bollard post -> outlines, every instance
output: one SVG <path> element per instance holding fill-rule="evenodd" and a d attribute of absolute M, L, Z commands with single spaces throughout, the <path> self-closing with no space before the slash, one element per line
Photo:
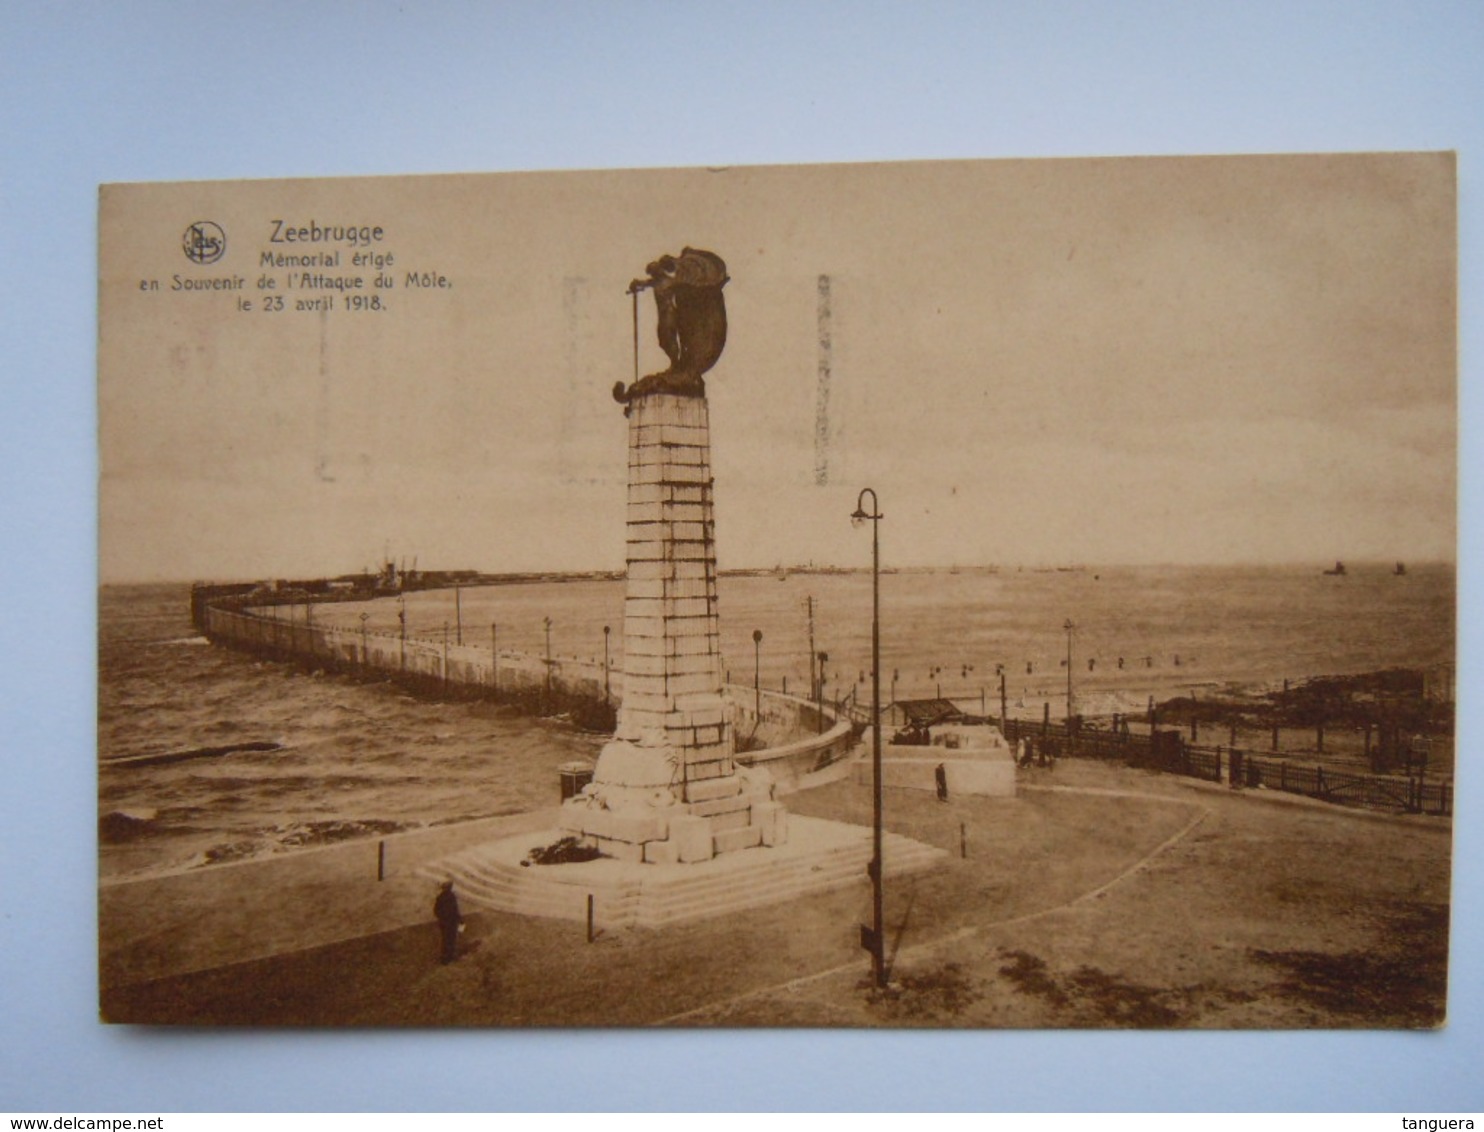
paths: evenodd
<path fill-rule="evenodd" d="M 967 856 L 966 823 L 960 823 L 960 840 L 961 858 L 966 860 Z"/>
<path fill-rule="evenodd" d="M 378 882 L 384 881 L 385 877 L 385 851 L 386 845 L 384 839 L 378 841 L 377 878 Z"/>
<path fill-rule="evenodd" d="M 594 919 L 595 899 L 593 894 L 589 893 L 587 896 L 586 906 L 587 934 L 587 941 L 590 945 L 595 940 Z"/>

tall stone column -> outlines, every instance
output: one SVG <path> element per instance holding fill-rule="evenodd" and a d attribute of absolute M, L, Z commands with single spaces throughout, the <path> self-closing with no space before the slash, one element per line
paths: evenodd
<path fill-rule="evenodd" d="M 660 863 L 701 861 L 717 853 L 780 842 L 786 835 L 785 819 L 766 772 L 736 771 L 732 730 L 722 688 L 708 406 L 701 374 L 719 358 L 727 330 L 720 292 L 727 279 L 723 262 L 713 254 L 688 248 L 678 257 L 665 256 L 648 266 L 649 280 L 631 283 L 631 293 L 653 288 L 659 310 L 659 339 L 672 363 L 670 369 L 614 391 L 628 418 L 627 572 L 624 627 L 624 689 L 615 736 L 601 751 L 590 786 L 564 807 L 563 824 L 610 856 Z"/>
<path fill-rule="evenodd" d="M 630 765 L 646 764 L 643 778 L 657 787 L 662 781 L 678 801 L 692 802 L 692 784 L 733 774 L 732 741 L 722 694 L 708 408 L 706 398 L 651 392 L 630 403 L 627 517 L 627 583 L 624 624 L 624 695 L 614 742 L 625 745 Z"/>

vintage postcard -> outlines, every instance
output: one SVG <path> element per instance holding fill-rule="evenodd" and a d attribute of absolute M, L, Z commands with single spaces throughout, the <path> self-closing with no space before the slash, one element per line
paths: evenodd
<path fill-rule="evenodd" d="M 1431 1028 L 1446 1024 L 1454 767 L 1457 413 L 1455 160 L 1449 153 L 947 162 L 106 185 L 99 200 L 100 619 L 97 769 L 100 1013 L 108 1022 L 257 1025 L 1113 1028 Z"/>

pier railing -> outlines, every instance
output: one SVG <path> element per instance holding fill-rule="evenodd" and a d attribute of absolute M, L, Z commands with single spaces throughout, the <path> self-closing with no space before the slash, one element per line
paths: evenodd
<path fill-rule="evenodd" d="M 566 711 L 577 725 L 600 731 L 612 731 L 624 688 L 623 672 L 595 661 L 561 656 L 548 657 L 457 643 L 444 636 L 409 635 L 315 622 L 311 606 L 302 606 L 300 616 L 284 616 L 285 606 L 238 607 L 205 603 L 197 613 L 207 638 L 271 659 L 306 663 L 332 670 L 388 678 L 421 691 L 450 698 L 483 698 L 523 702 L 544 714 Z M 812 702 L 771 690 L 728 685 L 724 690 L 737 738 L 747 740 L 748 761 L 781 768 L 784 759 L 802 774 L 839 758 L 848 750 L 858 729 L 842 705 L 826 701 Z"/>
<path fill-rule="evenodd" d="M 312 614 L 283 617 L 279 605 L 232 610 L 214 605 L 205 610 L 203 621 L 206 636 L 281 659 L 302 659 L 337 670 L 377 672 L 400 677 L 404 682 L 456 694 L 489 693 L 511 698 L 542 695 L 574 697 L 601 702 L 622 696 L 622 674 L 615 669 L 604 678 L 603 664 L 569 657 L 541 657 L 421 636 L 315 623 Z"/>

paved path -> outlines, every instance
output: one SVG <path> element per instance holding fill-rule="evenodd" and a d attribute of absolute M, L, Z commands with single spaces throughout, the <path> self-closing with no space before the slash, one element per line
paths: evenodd
<path fill-rule="evenodd" d="M 471 915 L 465 959 L 440 968 L 430 882 L 411 876 L 419 864 L 481 840 L 550 828 L 551 810 L 387 838 L 389 879 L 377 882 L 375 840 L 101 888 L 100 939 L 105 1016 L 125 1021 L 338 1025 L 1188 1025 L 1287 1026 L 1436 1024 L 1446 968 L 1449 843 L 1447 823 L 1365 818 L 1329 806 L 1257 803 L 1244 792 L 1192 789 L 1173 779 L 1108 767 L 1062 765 L 1054 775 L 1029 775 L 1019 799 L 935 799 L 929 792 L 891 791 L 888 828 L 954 854 L 944 866 L 886 887 L 894 988 L 885 999 L 870 992 L 855 926 L 869 916 L 869 881 L 828 894 L 676 927 L 605 932 L 591 944 L 580 925 L 500 913 Z M 789 799 L 795 814 L 869 823 L 870 790 L 841 781 Z M 1356 986 L 1354 972 L 1380 971 L 1388 998 L 1334 999 L 1332 986 Z M 1285 961 L 1321 974 L 1314 983 L 1284 972 Z"/>

